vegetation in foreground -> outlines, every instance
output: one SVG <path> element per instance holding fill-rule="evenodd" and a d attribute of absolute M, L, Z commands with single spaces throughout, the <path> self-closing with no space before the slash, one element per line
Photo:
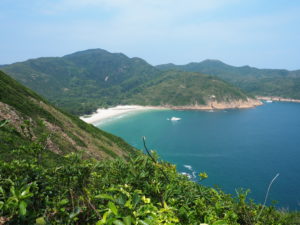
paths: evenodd
<path fill-rule="evenodd" d="M 93 159 L 83 160 L 79 153 L 72 153 L 63 157 L 50 155 L 43 157 L 40 153 L 45 151 L 42 143 L 36 141 L 27 146 L 23 145 L 11 150 L 12 157 L 0 159 L 0 224 L 95 224 L 99 225 L 104 224 L 125 225 L 138 224 L 142 225 L 177 224 L 186 224 L 233 225 L 239 224 L 250 225 L 272 225 L 276 224 L 287 225 L 299 224 L 299 215 L 295 213 L 278 212 L 274 207 L 265 207 L 260 215 L 262 206 L 246 200 L 247 191 L 238 192 L 236 198 L 224 193 L 220 190 L 203 186 L 191 181 L 187 177 L 176 172 L 175 166 L 164 162 L 157 163 L 145 155 L 138 153 L 127 161 L 120 159 L 104 161 L 97 161 Z M 203 172 L 198 178 L 203 179 L 207 177 Z"/>

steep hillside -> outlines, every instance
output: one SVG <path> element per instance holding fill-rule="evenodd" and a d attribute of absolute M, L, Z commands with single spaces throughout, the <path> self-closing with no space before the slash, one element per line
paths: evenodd
<path fill-rule="evenodd" d="M 237 88 L 215 77 L 198 73 L 174 71 L 170 71 L 147 83 L 141 87 L 140 86 L 138 91 L 123 102 L 129 104 L 171 106 L 177 108 L 204 109 L 227 108 L 241 108 L 252 107 L 261 103 L 255 100 L 252 96 L 247 95 Z"/>
<path fill-rule="evenodd" d="M 83 151 L 85 156 L 101 159 L 105 158 L 126 157 L 135 150 L 119 138 L 98 129 L 91 125 L 85 123 L 76 117 L 68 114 L 54 107 L 32 91 L 26 88 L 8 76 L 4 73 L 0 71 L 0 121 L 9 121 L 0 132 L 0 156 L 5 158 L 9 155 L 11 150 L 24 144 L 34 143 L 43 145 L 45 150 L 43 154 L 64 154 L 72 152 Z"/>
<path fill-rule="evenodd" d="M 207 74 L 218 77 L 229 82 L 234 85 L 238 86 L 245 91 L 254 95 L 271 96 L 278 96 L 282 97 L 300 99 L 300 70 L 293 71 L 274 69 L 259 69 L 252 67 L 247 66 L 237 67 L 231 66 L 217 60 L 206 60 L 199 63 L 191 63 L 184 65 L 178 65 L 170 64 L 160 65 L 156 67 L 164 71 L 169 70 L 178 70 L 192 72 L 198 72 Z"/>
<path fill-rule="evenodd" d="M 74 114 L 79 114 L 90 113 L 100 106 L 118 104 L 123 96 L 128 91 L 147 81 L 156 77 L 160 74 L 159 70 L 139 58 L 129 58 L 123 54 L 119 53 L 110 53 L 101 49 L 94 49 L 74 53 L 61 57 L 53 57 L 33 59 L 23 62 L 15 63 L 10 65 L 2 66 L 1 69 L 14 78 L 26 86 L 32 89 L 56 105 Z"/>

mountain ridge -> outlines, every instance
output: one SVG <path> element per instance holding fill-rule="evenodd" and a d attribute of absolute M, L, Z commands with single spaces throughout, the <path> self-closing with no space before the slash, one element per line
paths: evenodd
<path fill-rule="evenodd" d="M 0 68 L 16 79 L 37 92 L 59 107 L 61 107 L 71 113 L 79 115 L 92 113 L 95 109 L 122 104 L 135 103 L 138 99 L 144 99 L 139 103 L 143 105 L 147 102 L 156 106 L 158 101 L 170 105 L 180 105 L 173 99 L 186 100 L 181 102 L 181 106 L 194 104 L 191 102 L 195 97 L 200 105 L 207 105 L 210 95 L 216 95 L 219 102 L 221 98 L 220 93 L 223 91 L 224 98 L 236 100 L 237 96 L 241 97 L 240 92 L 218 78 L 210 79 L 204 74 L 200 74 L 192 76 L 184 72 L 164 72 L 146 62 L 145 60 L 137 57 L 130 58 L 122 53 L 111 53 L 102 49 L 90 49 L 77 52 L 60 57 L 45 57 L 26 61 L 10 65 Z M 182 80 L 196 79 L 201 90 L 196 91 L 197 87 L 182 89 L 181 85 Z M 162 94 L 160 95 L 148 93 L 142 98 L 141 97 L 146 89 L 152 87 L 153 91 Z M 171 79 L 174 85 L 170 86 L 161 83 Z M 223 90 L 218 90 L 213 87 L 216 80 L 218 84 L 223 83 L 217 87 Z M 158 88 L 166 88 L 168 86 L 169 90 L 160 90 Z M 185 93 L 193 90 L 194 95 Z M 206 90 L 207 88 L 214 89 L 214 92 Z M 160 85 L 161 85 L 153 89 L 153 85 Z M 250 94 L 247 98 L 254 98 Z M 152 99 L 154 95 L 156 99 Z"/>
<path fill-rule="evenodd" d="M 129 58 L 123 54 L 115 53 L 110 53 L 101 49 L 95 49 L 78 52 L 67 55 L 63 57 L 44 57 L 16 63 L 2 67 L 1 69 L 28 87 L 36 91 L 56 105 L 62 107 L 68 111 L 76 114 L 92 112 L 96 108 L 100 106 L 104 107 L 118 101 L 118 95 L 137 85 L 148 80 L 153 76 L 158 76 L 161 72 L 147 63 L 143 60 L 136 58 Z M 75 103 L 79 105 L 76 110 L 72 110 Z"/>
<path fill-rule="evenodd" d="M 166 66 L 174 66 L 178 67 L 185 66 L 192 64 L 199 64 L 212 63 L 216 63 L 221 64 L 225 66 L 233 67 L 237 68 L 241 68 L 245 67 L 246 68 L 250 68 L 260 70 L 273 70 L 282 71 L 295 72 L 299 72 L 300 70 L 300 69 L 296 69 L 292 70 L 283 68 L 275 68 L 277 69 L 265 67 L 260 68 L 255 66 L 252 66 L 248 64 L 242 65 L 237 65 L 235 66 L 227 63 L 221 60 L 217 59 L 214 59 L 208 58 L 200 61 L 194 61 L 186 63 L 181 64 L 171 63 L 173 62 L 169 63 L 157 64 L 154 66 L 158 68 L 162 67 L 162 68 Z"/>
<path fill-rule="evenodd" d="M 300 99 L 300 70 L 294 70 L 290 71 L 285 69 L 259 69 L 254 67 L 246 66 L 248 65 L 239 67 L 231 66 L 220 61 L 205 60 L 198 63 L 191 63 L 183 65 L 167 64 L 155 66 L 163 71 L 172 70 L 203 73 L 215 76 L 232 84 L 240 88 L 246 92 L 258 96 L 276 96 L 286 98 Z"/>

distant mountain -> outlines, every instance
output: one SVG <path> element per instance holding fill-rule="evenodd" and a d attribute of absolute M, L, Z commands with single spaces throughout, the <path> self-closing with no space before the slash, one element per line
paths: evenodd
<path fill-rule="evenodd" d="M 47 157 L 52 158 L 58 154 L 63 155 L 67 153 L 74 152 L 83 151 L 84 156 L 88 157 L 101 159 L 106 158 L 126 157 L 131 153 L 136 151 L 121 139 L 103 131 L 91 125 L 87 124 L 76 117 L 68 114 L 54 107 L 41 97 L 29 89 L 26 88 L 8 76 L 4 73 L 0 71 L 0 121 L 9 121 L 0 130 L 0 158 L 4 159 L 8 157 L 13 149 L 20 148 L 20 146 L 38 143 L 42 144 L 43 148 L 42 153 Z"/>
<path fill-rule="evenodd" d="M 179 105 L 209 104 L 213 100 L 226 102 L 239 99 L 243 101 L 249 97 L 241 91 L 226 83 L 217 78 L 213 78 L 202 74 L 192 74 L 180 72 L 172 72 L 166 73 L 157 68 L 152 66 L 140 58 L 130 58 L 120 53 L 111 53 L 101 49 L 93 49 L 79 52 L 61 57 L 53 57 L 33 59 L 0 67 L 6 72 L 20 82 L 39 93 L 57 106 L 61 107 L 69 112 L 77 115 L 90 113 L 98 108 L 120 104 L 131 103 L 158 105 L 160 104 Z M 212 99 L 211 96 L 217 97 Z"/>
<path fill-rule="evenodd" d="M 112 105 L 118 103 L 120 99 L 129 90 L 159 75 L 160 71 L 143 60 L 139 58 L 130 58 L 120 53 L 110 53 L 101 49 L 93 49 L 74 53 L 61 57 L 53 57 L 33 59 L 1 67 L 1 69 L 26 86 L 33 89 L 56 105 L 63 108 L 68 111 L 77 114 L 90 113 L 96 108 L 100 106 Z"/>
<path fill-rule="evenodd" d="M 158 65 L 157 68 L 163 71 L 172 70 L 176 70 L 192 72 L 197 72 L 207 74 L 218 77 L 232 84 L 237 86 L 243 90 L 254 95 L 271 96 L 278 96 L 282 97 L 300 99 L 300 70 L 291 71 L 280 69 L 259 69 L 252 67 L 248 66 L 236 67 L 228 65 L 218 60 L 207 60 L 197 63 L 191 63 L 184 65 L 166 64 L 162 65 Z"/>
<path fill-rule="evenodd" d="M 239 89 L 228 83 L 223 81 L 216 77 L 192 72 L 171 71 L 167 71 L 159 77 L 150 81 L 141 87 L 139 87 L 139 92 L 123 101 L 127 104 L 152 105 L 163 106 L 180 107 L 193 109 L 208 108 L 230 108 L 251 107 L 261 104 L 255 101 L 252 97 L 246 94 Z"/>

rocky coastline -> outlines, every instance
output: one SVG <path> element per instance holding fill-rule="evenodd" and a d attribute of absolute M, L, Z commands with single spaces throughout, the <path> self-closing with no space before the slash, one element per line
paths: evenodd
<path fill-rule="evenodd" d="M 191 105 L 177 106 L 165 105 L 162 107 L 178 110 L 214 110 L 233 109 L 242 109 L 251 108 L 259 106 L 263 104 L 260 100 L 248 98 L 245 102 L 245 100 L 237 100 L 228 102 L 224 102 L 210 101 L 205 105 Z"/>
<path fill-rule="evenodd" d="M 273 96 L 257 96 L 256 98 L 260 100 L 267 101 L 274 101 L 289 102 L 293 102 L 300 103 L 300 99 L 285 98 L 281 97 Z"/>

